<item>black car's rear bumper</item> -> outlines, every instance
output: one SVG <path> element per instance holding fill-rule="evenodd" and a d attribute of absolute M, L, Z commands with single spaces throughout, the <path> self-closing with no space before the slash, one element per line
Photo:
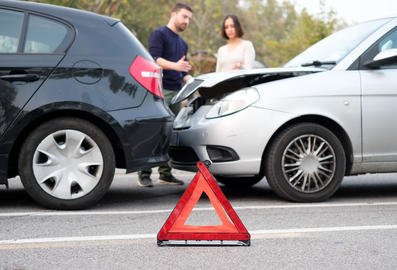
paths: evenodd
<path fill-rule="evenodd" d="M 137 121 L 131 128 L 129 133 L 130 135 L 128 139 L 129 145 L 124 145 L 126 146 L 124 150 L 126 157 L 126 167 L 127 173 L 147 168 L 155 167 L 161 165 L 167 164 L 169 158 L 168 153 L 173 121 L 173 117 L 168 117 L 160 119 L 141 120 Z"/>

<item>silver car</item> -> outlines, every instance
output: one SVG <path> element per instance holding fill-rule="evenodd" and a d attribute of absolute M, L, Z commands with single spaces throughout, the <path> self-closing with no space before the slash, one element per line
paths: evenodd
<path fill-rule="evenodd" d="M 285 199 L 302 202 L 327 200 L 338 189 L 344 176 L 367 173 L 397 172 L 397 70 L 397 18 L 387 18 L 367 22 L 344 29 L 320 41 L 290 61 L 282 68 L 273 68 L 221 73 L 211 73 L 197 77 L 183 88 L 174 99 L 174 104 L 188 98 L 188 105 L 182 109 L 175 119 L 170 150 L 171 166 L 178 169 L 195 171 L 198 159 L 211 161 L 210 170 L 222 184 L 238 187 L 253 185 L 265 177 L 273 191 Z"/>

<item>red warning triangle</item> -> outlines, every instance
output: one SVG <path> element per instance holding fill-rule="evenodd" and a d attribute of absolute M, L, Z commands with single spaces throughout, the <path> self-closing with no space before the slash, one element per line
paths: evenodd
<path fill-rule="evenodd" d="M 250 245 L 250 235 L 238 216 L 210 173 L 204 163 L 198 161 L 197 166 L 199 170 L 184 193 L 165 223 L 157 235 L 158 245 L 177 245 L 181 244 L 194 245 L 218 245 Z M 195 206 L 204 192 L 207 195 L 219 218 L 223 225 L 203 226 L 186 225 L 186 222 Z"/>

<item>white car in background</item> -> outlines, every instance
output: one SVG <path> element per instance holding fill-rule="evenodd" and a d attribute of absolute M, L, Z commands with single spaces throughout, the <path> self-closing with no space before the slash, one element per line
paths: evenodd
<path fill-rule="evenodd" d="M 259 69 L 224 73 L 210 73 L 198 77 L 184 87 L 174 99 L 174 104 L 188 98 L 190 103 L 175 118 L 170 148 L 171 166 L 178 169 L 194 171 L 198 160 L 211 160 L 210 170 L 219 182 L 232 186 L 248 186 L 256 183 L 265 177 L 273 190 L 282 197 L 289 200 L 303 202 L 327 200 L 338 189 L 344 176 L 366 173 L 397 172 L 397 166 L 397 63 L 397 18 L 385 18 L 356 25 L 337 32 L 317 43 L 293 59 L 282 68 Z"/>

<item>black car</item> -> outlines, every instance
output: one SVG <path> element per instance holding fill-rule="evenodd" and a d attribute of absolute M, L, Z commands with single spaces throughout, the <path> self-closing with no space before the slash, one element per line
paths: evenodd
<path fill-rule="evenodd" d="M 166 162 L 169 138 L 172 127 L 173 116 L 164 102 L 161 83 L 161 71 L 145 48 L 119 20 L 75 9 L 22 1 L 0 0 L 0 184 L 7 185 L 8 179 L 19 175 L 26 190 L 32 198 L 45 207 L 59 209 L 81 209 L 96 203 L 107 191 L 114 176 L 115 168 L 126 168 L 127 173 L 146 167 L 156 166 Z"/>

